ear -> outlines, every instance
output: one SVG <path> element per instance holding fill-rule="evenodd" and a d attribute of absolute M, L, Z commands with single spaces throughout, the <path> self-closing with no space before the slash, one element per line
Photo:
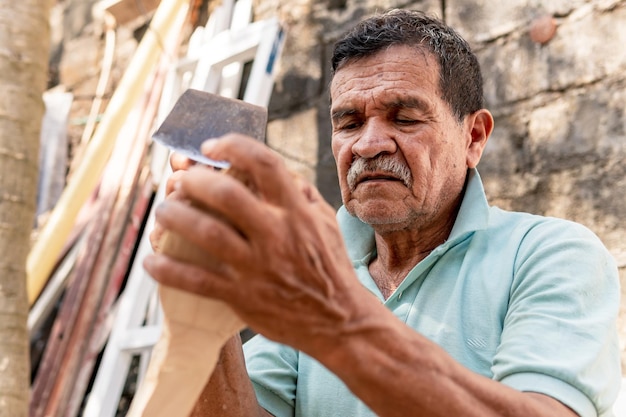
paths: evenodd
<path fill-rule="evenodd" d="M 478 164 L 480 160 L 488 139 L 493 129 L 494 123 L 493 117 L 489 111 L 485 109 L 481 109 L 468 116 L 466 120 L 467 125 L 470 135 L 470 139 L 467 150 L 467 160 L 466 160 L 468 168 L 475 168 Z"/>

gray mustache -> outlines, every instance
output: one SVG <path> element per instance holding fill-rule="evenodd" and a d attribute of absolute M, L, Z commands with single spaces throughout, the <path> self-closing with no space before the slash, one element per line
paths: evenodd
<path fill-rule="evenodd" d="M 371 172 L 388 173 L 393 176 L 398 178 L 409 188 L 411 188 L 413 181 L 411 173 L 408 167 L 404 164 L 389 156 L 383 155 L 371 159 L 361 158 L 354 160 L 348 171 L 347 176 L 347 181 L 349 188 L 353 191 L 356 187 L 357 181 L 364 173 Z"/>

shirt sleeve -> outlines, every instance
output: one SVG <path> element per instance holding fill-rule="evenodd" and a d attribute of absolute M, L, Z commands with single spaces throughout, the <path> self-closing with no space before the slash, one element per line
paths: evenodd
<path fill-rule="evenodd" d="M 575 411 L 582 417 L 610 417 L 612 406 L 618 394 L 621 377 L 619 347 L 616 322 L 620 293 L 618 272 L 614 260 L 596 236 L 583 226 L 552 218 L 530 229 L 521 244 L 516 260 L 508 310 L 505 318 L 501 341 L 493 362 L 494 379 L 519 390 L 543 393 L 557 399 Z"/>
<path fill-rule="evenodd" d="M 290 347 L 273 342 L 260 335 L 257 335 L 243 345 L 247 371 L 252 382 L 260 405 L 276 417 L 293 417 L 295 412 L 295 400 L 298 364 L 298 352 Z"/>

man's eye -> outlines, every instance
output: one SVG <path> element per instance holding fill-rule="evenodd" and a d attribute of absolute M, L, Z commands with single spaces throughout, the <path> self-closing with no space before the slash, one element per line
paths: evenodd
<path fill-rule="evenodd" d="M 339 125 L 339 130 L 352 130 L 357 128 L 361 125 L 359 124 L 361 123 L 354 121 L 350 122 L 346 122 Z"/>
<path fill-rule="evenodd" d="M 414 119 L 398 118 L 396 118 L 395 121 L 397 124 L 404 125 L 413 125 L 419 123 L 419 121 Z"/>

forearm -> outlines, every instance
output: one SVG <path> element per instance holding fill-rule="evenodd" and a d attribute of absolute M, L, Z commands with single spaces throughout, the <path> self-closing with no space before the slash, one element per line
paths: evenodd
<path fill-rule="evenodd" d="M 321 362 L 340 377 L 348 387 L 378 415 L 382 417 L 406 416 L 409 409 L 412 415 L 429 416 L 448 416 L 455 415 L 488 417 L 492 416 L 525 417 L 530 415 L 538 417 L 575 416 L 576 414 L 559 402 L 541 394 L 522 393 L 470 371 L 455 361 L 441 348 L 392 317 L 382 317 L 378 315 L 369 323 L 365 323 L 353 328 L 325 355 L 319 358 Z"/>
<path fill-rule="evenodd" d="M 218 362 L 212 375 L 204 389 L 190 417 L 217 417 L 221 416 L 236 417 L 259 417 L 272 416 L 258 404 L 250 379 L 247 374 L 240 339 L 238 335 L 229 340 L 222 349 Z"/>

